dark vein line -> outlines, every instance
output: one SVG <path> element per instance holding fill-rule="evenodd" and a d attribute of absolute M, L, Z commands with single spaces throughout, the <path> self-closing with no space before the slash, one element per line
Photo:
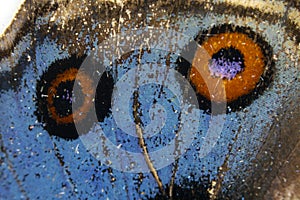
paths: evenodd
<path fill-rule="evenodd" d="M 169 194 L 170 200 L 174 199 L 173 198 L 173 190 L 175 181 L 176 175 L 178 168 L 178 159 L 176 159 L 174 165 L 173 170 L 171 171 L 173 171 L 170 182 L 169 190 Z"/>
<path fill-rule="evenodd" d="M 139 144 L 143 151 L 144 158 L 149 169 L 154 178 L 158 185 L 160 191 L 163 195 L 164 196 L 166 195 L 165 192 L 162 182 L 159 177 L 157 171 L 153 165 L 153 164 L 150 158 L 146 144 L 144 139 L 142 130 L 140 125 L 141 123 L 141 122 L 138 111 L 139 105 L 140 105 L 138 101 L 138 92 L 135 92 L 134 95 L 134 100 L 133 111 L 135 123 L 136 131 L 137 135 L 139 139 Z"/>
<path fill-rule="evenodd" d="M 29 198 L 25 190 L 21 181 L 20 179 L 19 181 L 18 175 L 15 169 L 14 169 L 12 161 L 9 159 L 9 155 L 5 148 L 4 143 L 2 139 L 2 134 L 0 134 L 0 146 L 1 152 L 3 152 L 5 156 L 6 162 L 8 166 L 8 170 L 12 173 L 14 179 L 18 185 L 19 188 L 22 194 L 25 198 L 25 199 L 29 200 Z"/>
<path fill-rule="evenodd" d="M 77 192 L 77 188 L 76 184 L 71 177 L 70 178 L 71 173 L 67 168 L 65 165 L 65 163 L 63 157 L 60 153 L 58 148 L 56 144 L 53 140 L 53 136 L 49 136 L 51 137 L 51 140 L 53 144 L 54 152 L 55 152 L 54 154 L 55 156 L 58 160 L 63 169 L 64 173 L 65 174 L 67 179 L 71 186 L 73 195 L 75 195 L 76 197 Z"/>
<path fill-rule="evenodd" d="M 217 197 L 221 189 L 223 180 L 226 172 L 228 171 L 228 163 L 230 156 L 231 153 L 233 149 L 234 144 L 237 140 L 240 132 L 241 132 L 242 127 L 240 126 L 233 140 L 233 142 L 228 145 L 228 152 L 224 160 L 223 164 L 219 167 L 218 172 L 216 183 L 216 184 L 217 185 L 213 186 L 211 195 L 210 199 L 214 200 L 218 198 Z"/>

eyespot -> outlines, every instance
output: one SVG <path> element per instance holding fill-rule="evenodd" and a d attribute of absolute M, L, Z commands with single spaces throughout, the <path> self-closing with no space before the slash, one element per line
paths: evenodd
<path fill-rule="evenodd" d="M 194 56 L 193 62 L 190 66 L 184 59 L 180 58 L 178 63 L 179 67 L 189 65 L 180 71 L 188 78 L 200 97 L 201 101 L 205 101 L 203 109 L 209 109 L 210 102 L 218 103 L 223 102 L 228 103 L 228 108 L 233 111 L 247 106 L 255 99 L 267 88 L 271 81 L 272 75 L 272 71 L 274 63 L 272 59 L 272 49 L 263 38 L 254 32 L 249 28 L 236 26 L 229 24 L 224 24 L 219 26 L 215 26 L 208 30 L 200 31 L 195 40 L 208 53 L 209 58 L 203 56 L 203 52 L 197 50 L 193 52 Z M 218 84 L 222 84 L 226 92 L 226 99 L 221 92 L 216 92 L 211 94 L 206 83 Z"/>
<path fill-rule="evenodd" d="M 83 119 L 88 115 L 93 97 L 93 84 L 91 79 L 83 72 L 79 72 L 78 69 L 84 58 L 78 58 L 75 56 L 54 62 L 42 76 L 40 80 L 37 83 L 37 109 L 36 114 L 40 122 L 44 123 L 46 129 L 50 135 L 55 135 L 67 139 L 76 139 L 78 136 L 74 125 L 74 121 L 80 122 Z M 73 86 L 76 78 L 80 83 L 81 91 L 82 94 L 74 95 L 73 92 Z M 72 110 L 72 103 L 75 103 L 79 105 L 77 110 Z M 83 97 L 81 98 L 73 98 L 76 97 Z"/>
<path fill-rule="evenodd" d="M 81 102 L 82 105 L 77 111 L 65 114 L 59 114 L 58 109 L 60 109 L 60 103 L 65 104 L 64 101 L 69 101 L 66 103 L 71 104 L 74 100 L 72 97 L 72 88 L 68 88 L 68 85 L 72 85 L 72 83 L 76 78 L 76 76 L 81 83 L 82 91 L 85 97 L 84 102 L 92 102 L 92 84 L 87 75 L 83 73 L 78 73 L 78 69 L 74 68 L 70 68 L 65 71 L 61 74 L 58 75 L 56 79 L 51 82 L 51 86 L 49 87 L 47 97 L 48 109 L 52 118 L 59 124 L 73 123 L 73 119 L 75 121 L 81 121 L 86 115 L 86 111 L 89 110 L 90 104 L 88 104 Z M 71 110 L 68 105 L 61 105 L 62 108 L 68 108 L 67 113 Z M 59 89 L 60 89 L 63 94 L 59 95 Z M 57 106 L 54 105 L 57 104 Z"/>

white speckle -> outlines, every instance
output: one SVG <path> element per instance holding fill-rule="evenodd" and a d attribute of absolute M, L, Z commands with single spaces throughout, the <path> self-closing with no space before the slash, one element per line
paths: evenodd
<path fill-rule="evenodd" d="M 79 145 L 78 143 L 75 149 L 75 153 L 78 154 L 79 154 Z"/>

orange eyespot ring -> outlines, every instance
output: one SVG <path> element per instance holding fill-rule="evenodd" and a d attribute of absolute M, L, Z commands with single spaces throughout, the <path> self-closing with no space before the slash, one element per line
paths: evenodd
<path fill-rule="evenodd" d="M 36 92 L 36 104 L 37 110 L 35 111 L 38 121 L 42 122 L 44 128 L 50 135 L 54 135 L 66 139 L 78 139 L 78 134 L 74 122 L 77 122 L 86 124 L 86 119 L 90 116 L 94 100 L 93 77 L 89 74 L 80 70 L 79 69 L 86 56 L 80 57 L 76 55 L 72 55 L 69 57 L 53 62 L 37 81 Z M 76 109 L 72 108 L 75 102 Z M 73 90 L 74 86 L 79 89 Z M 75 80 L 79 85 L 75 85 Z"/>
<path fill-rule="evenodd" d="M 197 94 L 199 106 L 205 112 L 210 113 L 212 103 L 222 105 L 226 102 L 227 108 L 227 112 L 233 112 L 241 109 L 251 104 L 253 100 L 259 97 L 270 84 L 272 81 L 274 66 L 273 51 L 270 45 L 258 34 L 246 27 L 235 26 L 231 24 L 223 24 L 218 26 L 215 26 L 208 30 L 200 31 L 194 41 L 190 43 L 184 48 L 181 56 L 177 60 L 177 65 L 176 69 L 189 80 Z M 192 60 L 191 64 L 188 60 Z"/>
<path fill-rule="evenodd" d="M 62 73 L 57 75 L 56 79 L 54 79 L 51 83 L 51 85 L 48 90 L 47 100 L 48 104 L 48 108 L 50 112 L 52 118 L 59 124 L 73 123 L 73 121 L 77 121 L 76 122 L 80 121 L 85 118 L 92 104 L 93 96 L 93 84 L 92 82 L 87 75 L 75 68 L 71 68 L 69 69 L 68 69 Z M 81 107 L 74 111 L 70 114 L 66 116 L 60 116 L 57 112 L 55 105 L 54 107 L 54 102 L 53 98 L 57 95 L 57 89 L 60 84 L 69 81 L 75 81 L 76 77 L 79 82 L 82 89 L 82 92 L 84 96 L 84 102 Z"/>
<path fill-rule="evenodd" d="M 196 88 L 198 92 L 208 99 L 213 101 L 220 102 L 224 101 L 231 102 L 237 99 L 242 96 L 247 94 L 253 90 L 256 86 L 259 80 L 265 69 L 264 56 L 259 45 L 258 45 L 244 33 L 220 33 L 222 34 L 215 35 L 209 38 L 200 45 L 206 50 L 211 57 L 222 49 L 226 49 L 232 47 L 240 51 L 244 58 L 244 65 L 245 67 L 243 71 L 237 74 L 234 78 L 230 80 L 226 79 L 221 79 L 217 77 L 212 76 L 209 67 L 209 62 L 204 63 L 198 59 L 200 51 L 197 51 L 195 55 L 190 73 L 190 79 Z M 226 99 L 224 99 L 223 95 L 215 96 L 217 95 L 212 96 L 210 93 L 202 76 L 205 76 L 207 82 L 215 82 L 222 81 L 225 88 L 226 95 Z M 201 70 L 202 77 L 198 71 Z"/>

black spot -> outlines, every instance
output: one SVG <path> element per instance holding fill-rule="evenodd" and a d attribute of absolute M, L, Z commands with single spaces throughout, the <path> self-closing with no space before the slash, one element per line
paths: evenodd
<path fill-rule="evenodd" d="M 79 69 L 85 57 L 78 57 L 75 55 L 65 59 L 59 60 L 50 65 L 48 69 L 41 77 L 37 82 L 36 93 L 36 109 L 35 114 L 38 120 L 42 123 L 44 128 L 50 135 L 54 135 L 66 139 L 78 139 L 78 134 L 76 128 L 73 122 L 71 123 L 57 123 L 55 119 L 53 119 L 49 110 L 49 106 L 47 100 L 47 95 L 49 87 L 51 87 L 51 82 L 56 79 L 57 75 L 62 74 L 66 70 L 71 68 L 75 68 Z M 70 104 L 63 101 L 62 102 L 60 97 L 59 99 L 54 99 L 54 106 L 57 112 L 62 115 L 66 115 L 72 112 Z M 57 88 L 58 94 L 64 94 L 64 89 L 72 90 L 74 82 L 67 82 L 62 84 Z"/>
<path fill-rule="evenodd" d="M 172 197 L 173 200 L 185 200 L 189 199 L 194 200 L 201 200 L 210 199 L 209 192 L 207 191 L 211 188 L 211 184 L 209 180 L 209 177 L 203 177 L 196 181 L 194 180 L 191 181 L 186 179 L 182 180 L 182 184 L 178 185 L 179 184 L 174 184 L 172 192 L 173 196 Z M 147 199 L 156 200 L 168 200 L 170 199 L 169 195 L 170 185 L 165 188 L 166 195 L 159 193 L 153 198 L 149 198 Z"/>
<path fill-rule="evenodd" d="M 72 114 L 72 100 L 73 102 L 72 95 L 73 94 L 72 90 L 74 83 L 74 81 L 68 81 L 60 84 L 57 88 L 57 95 L 58 96 L 54 97 L 54 105 L 59 115 L 63 117 Z M 81 98 L 75 100 L 77 101 L 81 101 L 76 104 L 81 105 L 83 104 L 83 99 Z M 83 96 L 81 95 L 74 95 L 77 96 Z"/>
<path fill-rule="evenodd" d="M 103 122 L 106 116 L 107 118 L 111 113 L 111 102 L 114 84 L 114 80 L 110 72 L 104 72 L 101 77 L 97 86 L 95 98 L 95 105 L 96 113 L 98 121 Z"/>
<path fill-rule="evenodd" d="M 244 57 L 240 51 L 239 50 L 232 47 L 228 48 L 223 48 L 221 49 L 216 53 L 212 56 L 212 59 L 216 59 L 223 58 L 231 62 L 238 62 L 238 61 L 242 62 L 241 67 L 244 68 Z"/>

